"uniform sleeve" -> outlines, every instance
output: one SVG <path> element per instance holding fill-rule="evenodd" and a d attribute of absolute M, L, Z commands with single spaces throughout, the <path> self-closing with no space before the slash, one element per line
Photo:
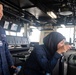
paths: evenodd
<path fill-rule="evenodd" d="M 12 55 L 11 55 L 9 50 L 8 49 L 8 45 L 6 43 L 5 48 L 5 50 L 6 56 L 9 66 L 13 66 L 14 65 Z"/>
<path fill-rule="evenodd" d="M 55 66 L 58 60 L 61 56 L 61 55 L 56 52 L 51 60 L 48 60 L 44 52 L 42 51 L 39 52 L 38 50 L 36 53 L 37 60 L 40 65 L 46 72 L 51 73 L 51 72 Z"/>

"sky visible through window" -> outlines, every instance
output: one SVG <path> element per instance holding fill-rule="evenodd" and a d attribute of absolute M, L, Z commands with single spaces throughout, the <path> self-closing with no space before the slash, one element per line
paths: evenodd
<path fill-rule="evenodd" d="M 65 35 L 66 41 L 70 42 L 69 41 L 70 37 L 71 39 L 72 44 L 73 43 L 73 39 L 74 35 L 73 37 L 74 33 L 74 28 L 59 28 L 58 27 L 57 32 L 60 32 L 64 37 Z"/>
<path fill-rule="evenodd" d="M 15 35 L 19 36 L 23 36 L 24 30 L 24 28 L 21 28 L 21 31 L 16 33 L 17 32 L 9 31 L 6 30 L 5 33 L 6 31 L 6 35 L 17 36 Z"/>
<path fill-rule="evenodd" d="M 29 38 L 30 38 L 30 41 L 33 42 L 39 42 L 40 36 L 40 31 L 39 30 L 35 28 L 36 29 L 32 29 L 32 33 Z"/>

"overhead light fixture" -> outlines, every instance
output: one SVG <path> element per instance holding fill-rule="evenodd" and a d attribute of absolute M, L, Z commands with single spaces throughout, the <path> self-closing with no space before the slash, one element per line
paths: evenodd
<path fill-rule="evenodd" d="M 72 25 L 74 23 L 68 23 L 66 24 Z"/>
<path fill-rule="evenodd" d="M 61 27 L 65 28 L 65 25 L 63 24 L 61 24 Z"/>
<path fill-rule="evenodd" d="M 24 17 L 24 15 L 23 15 L 20 17 Z"/>
<path fill-rule="evenodd" d="M 55 12 L 50 11 L 52 12 L 47 12 L 48 15 L 54 19 L 54 18 L 58 18 L 57 17 L 54 13 Z"/>
<path fill-rule="evenodd" d="M 24 17 L 25 15 L 23 12 L 21 17 Z"/>
<path fill-rule="evenodd" d="M 66 16 L 71 15 L 74 13 L 70 11 L 64 11 L 62 12 L 61 12 L 58 14 Z"/>
<path fill-rule="evenodd" d="M 21 10 L 25 11 L 25 9 L 23 9 Z"/>
<path fill-rule="evenodd" d="M 37 27 L 33 26 L 31 26 L 29 27 L 35 29 Z"/>

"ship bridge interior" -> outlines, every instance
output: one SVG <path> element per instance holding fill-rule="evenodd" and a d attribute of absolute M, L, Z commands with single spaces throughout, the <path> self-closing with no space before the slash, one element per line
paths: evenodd
<path fill-rule="evenodd" d="M 64 54 L 64 58 L 65 57 L 61 64 L 62 64 L 62 70 L 59 70 L 62 72 L 61 75 L 73 75 L 72 74 L 73 71 L 75 74 L 76 75 L 76 57 L 74 60 L 75 62 L 74 61 L 75 66 L 69 66 L 67 70 L 68 63 L 73 63 L 73 59 L 74 55 L 72 56 L 71 61 L 67 63 L 69 55 L 74 54 L 76 53 L 76 0 L 0 0 L 0 4 L 1 2 L 3 5 L 3 13 L 4 13 L 3 17 L 0 22 L 0 26 L 1 26 L 5 29 L 6 33 L 7 42 L 8 44 L 8 48 L 13 57 L 13 60 L 16 66 L 22 65 L 22 69 L 19 75 L 24 75 L 24 65 L 26 61 L 26 60 L 30 55 L 34 48 L 34 45 L 37 44 L 43 44 L 43 38 L 51 32 L 53 31 L 57 31 L 62 33 L 66 38 L 70 45 L 72 45 L 72 49 L 68 52 Z M 58 70 L 57 66 L 58 66 L 57 64 L 53 72 L 53 75 L 60 75 L 58 72 Z M 67 73 L 68 71 L 68 74 Z"/>
<path fill-rule="evenodd" d="M 27 23 L 31 22 L 34 24 L 32 25 L 39 26 L 43 26 L 49 24 L 54 26 L 56 25 L 60 25 L 61 23 L 65 24 L 64 23 L 67 25 L 72 24 L 70 25 L 75 25 L 76 11 L 76 1 L 74 0 L 44 0 L 46 1 L 40 0 L 25 0 L 27 1 L 23 0 L 17 0 L 11 1 L 13 0 L 6 0 L 8 1 L 4 0 L 1 0 L 2 3 L 5 4 L 4 7 L 4 15 L 10 14 L 13 18 L 14 16 L 18 21 L 18 19 L 23 21 Z M 9 20 L 10 19 L 12 18 L 8 16 Z"/>

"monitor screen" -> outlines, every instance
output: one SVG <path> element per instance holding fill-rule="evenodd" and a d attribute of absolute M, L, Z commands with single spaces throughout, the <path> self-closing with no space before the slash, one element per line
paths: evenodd
<path fill-rule="evenodd" d="M 8 29 L 9 25 L 9 22 L 7 21 L 4 22 L 4 27 L 2 28 L 7 29 Z"/>
<path fill-rule="evenodd" d="M 13 23 L 11 27 L 11 30 L 17 31 L 18 25 Z"/>

